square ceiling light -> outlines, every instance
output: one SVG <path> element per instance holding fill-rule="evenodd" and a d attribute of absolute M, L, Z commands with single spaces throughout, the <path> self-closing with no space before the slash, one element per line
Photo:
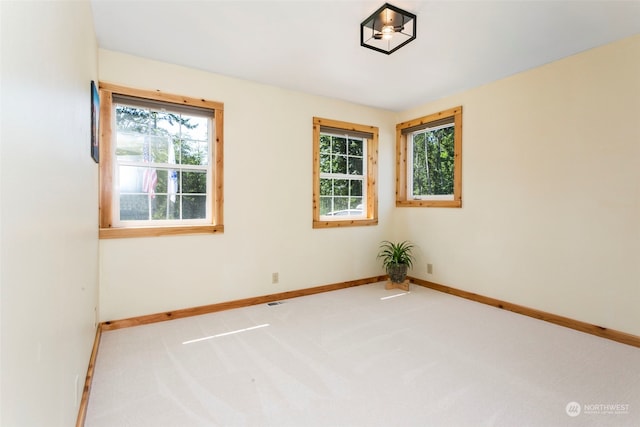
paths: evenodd
<path fill-rule="evenodd" d="M 361 46 L 369 48 L 386 54 L 390 54 L 416 38 L 416 15 L 386 3 L 365 20 L 361 24 Z"/>

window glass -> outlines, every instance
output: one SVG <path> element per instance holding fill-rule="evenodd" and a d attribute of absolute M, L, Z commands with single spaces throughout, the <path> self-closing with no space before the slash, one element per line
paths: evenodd
<path fill-rule="evenodd" d="M 321 133 L 320 155 L 321 159 L 321 197 L 320 216 L 364 216 L 364 209 L 362 203 L 363 187 L 366 171 L 363 158 L 365 143 L 364 139 L 349 138 L 345 135 L 336 135 Z"/>
<path fill-rule="evenodd" d="M 434 128 L 429 128 L 414 132 L 410 135 L 411 141 L 409 150 L 412 157 L 411 165 L 412 167 L 410 188 L 412 192 L 411 196 L 415 199 L 426 198 L 453 200 L 454 186 L 454 161 L 455 157 L 454 140 L 454 124 L 449 124 Z"/>
<path fill-rule="evenodd" d="M 117 168 L 117 184 L 116 188 L 120 201 L 120 208 L 117 214 L 119 221 L 137 221 L 153 223 L 159 221 L 202 220 L 203 224 L 209 220 L 207 207 L 209 172 L 208 164 L 212 118 L 198 116 L 180 112 L 159 111 L 126 103 L 116 103 L 116 134 L 115 145 Z"/>

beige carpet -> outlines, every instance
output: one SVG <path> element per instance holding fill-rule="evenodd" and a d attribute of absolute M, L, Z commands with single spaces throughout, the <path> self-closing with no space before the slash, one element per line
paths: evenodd
<path fill-rule="evenodd" d="M 640 426 L 640 349 L 607 340 L 413 285 L 409 293 L 386 289 L 380 283 L 283 301 L 276 305 L 262 305 L 103 333 L 86 419 L 85 427 L 144 426 L 576 426 Z"/>

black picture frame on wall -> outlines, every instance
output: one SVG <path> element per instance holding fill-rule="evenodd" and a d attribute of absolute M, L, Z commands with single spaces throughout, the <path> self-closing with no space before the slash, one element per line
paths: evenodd
<path fill-rule="evenodd" d="M 99 163 L 99 127 L 100 105 L 99 95 L 98 90 L 94 81 L 91 81 L 91 155 L 93 159 L 96 163 Z"/>

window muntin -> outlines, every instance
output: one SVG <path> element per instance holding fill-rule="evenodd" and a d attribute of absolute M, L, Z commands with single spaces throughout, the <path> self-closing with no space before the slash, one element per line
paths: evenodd
<path fill-rule="evenodd" d="M 378 128 L 376 127 L 313 117 L 313 228 L 370 225 L 377 225 L 377 180 Z"/>
<path fill-rule="evenodd" d="M 114 104 L 116 122 L 115 151 L 115 180 L 113 205 L 115 225 L 149 225 L 206 224 L 211 222 L 210 196 L 211 192 L 211 169 L 208 165 L 211 154 L 211 136 L 213 132 L 213 112 L 185 112 L 173 111 L 170 105 L 149 108 L 130 100 L 120 101 L 119 97 L 115 97 Z"/>
<path fill-rule="evenodd" d="M 396 206 L 437 207 L 461 207 L 462 203 L 461 191 L 462 187 L 462 106 L 405 122 L 396 125 Z"/>
<path fill-rule="evenodd" d="M 223 103 L 153 91 L 136 89 L 100 82 L 100 185 L 99 238 L 118 238 L 223 232 Z M 124 106 L 135 109 L 127 112 L 130 119 L 128 124 L 121 120 L 118 129 L 117 104 L 122 114 Z M 150 126 L 149 116 L 157 113 L 156 121 Z M 189 119 L 189 126 L 185 125 L 182 115 Z"/>
<path fill-rule="evenodd" d="M 321 130 L 320 137 L 320 217 L 364 217 L 365 210 L 363 202 L 366 198 L 366 138 L 352 137 L 347 134 L 326 133 Z"/>

